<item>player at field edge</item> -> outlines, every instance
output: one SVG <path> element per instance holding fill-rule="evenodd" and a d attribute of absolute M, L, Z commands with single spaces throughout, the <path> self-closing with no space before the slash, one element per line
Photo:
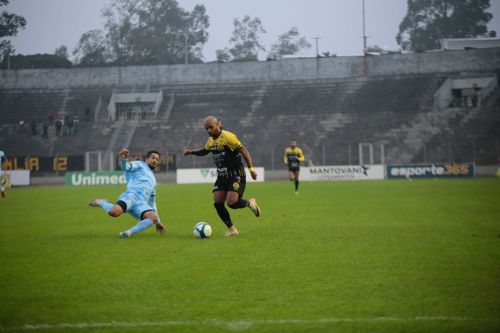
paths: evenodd
<path fill-rule="evenodd" d="M 262 213 L 255 199 L 251 197 L 248 201 L 242 198 L 246 187 L 246 175 L 242 159 L 244 159 L 248 167 L 252 179 L 257 179 L 257 174 L 254 169 L 252 159 L 250 154 L 246 147 L 242 144 L 234 133 L 221 129 L 222 122 L 213 116 L 209 116 L 204 119 L 204 127 L 209 137 L 207 142 L 204 147 L 198 150 L 184 149 L 184 155 L 204 156 L 211 152 L 217 169 L 217 178 L 213 187 L 214 206 L 219 217 L 228 229 L 224 236 L 236 236 L 240 233 L 232 221 L 228 210 L 226 209 L 225 204 L 232 209 L 239 209 L 249 207 L 258 218 Z"/>
<path fill-rule="evenodd" d="M 2 166 L 2 161 L 5 157 L 5 153 L 1 150 L 0 151 L 0 187 L 1 197 L 4 198 L 5 196 L 5 190 L 7 183 L 7 178 L 3 175 Z"/>
<path fill-rule="evenodd" d="M 292 139 L 290 142 L 290 146 L 285 149 L 284 156 L 284 163 L 288 166 L 288 170 L 289 180 L 294 182 L 295 192 L 296 196 L 298 194 L 299 184 L 300 166 L 300 162 L 304 161 L 304 155 L 301 149 L 297 145 L 296 140 Z"/>
<path fill-rule="evenodd" d="M 119 155 L 121 159 L 120 163 L 121 167 L 125 172 L 125 176 L 127 183 L 127 188 L 125 192 L 120 195 L 116 204 L 109 203 L 106 199 L 95 199 L 90 201 L 89 205 L 95 207 L 101 207 L 110 217 L 117 217 L 125 213 L 127 213 L 140 221 L 135 226 L 125 231 L 119 233 L 119 238 L 128 238 L 154 225 L 157 232 L 166 233 L 166 228 L 161 224 L 156 205 L 156 180 L 154 172 L 160 160 L 160 154 L 153 150 L 146 153 L 143 161 L 136 161 L 128 162 L 129 151 L 125 148 L 120 150 Z"/>

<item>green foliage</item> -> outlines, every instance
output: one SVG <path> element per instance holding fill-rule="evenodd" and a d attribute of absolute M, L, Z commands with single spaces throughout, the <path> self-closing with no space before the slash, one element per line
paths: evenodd
<path fill-rule="evenodd" d="M 231 60 L 231 56 L 228 49 L 226 48 L 224 49 L 222 49 L 216 50 L 216 58 L 218 62 L 228 62 Z"/>
<path fill-rule="evenodd" d="M 376 45 L 371 46 L 367 46 L 366 52 L 369 53 L 390 54 L 398 54 L 402 52 L 399 50 L 391 50 L 383 48 L 375 44 Z"/>
<path fill-rule="evenodd" d="M 296 54 L 305 49 L 308 49 L 312 46 L 307 41 L 305 37 L 301 37 L 297 28 L 293 26 L 288 32 L 284 33 L 278 37 L 278 42 L 272 45 L 270 53 L 267 57 L 274 59 L 280 59 L 284 55 L 292 55 Z"/>
<path fill-rule="evenodd" d="M 255 218 L 248 209 L 230 210 L 241 236 L 228 239 L 223 236 L 225 228 L 218 218 L 212 204 L 211 184 L 197 185 L 162 184 L 157 188 L 159 212 L 170 233 L 162 236 L 150 229 L 132 239 L 118 240 L 117 233 L 136 224 L 129 216 L 112 219 L 99 208 L 87 207 L 88 198 L 107 197 L 114 201 L 124 188 L 120 186 L 76 188 L 64 187 L 11 188 L 0 202 L 2 221 L 0 236 L 0 324 L 5 331 L 31 324 L 67 324 L 42 332 L 144 332 L 498 332 L 500 301 L 500 236 L 499 181 L 494 179 L 469 180 L 332 182 L 302 182 L 300 195 L 295 196 L 290 182 L 270 182 L 247 185 L 245 197 L 256 197 L 263 210 L 262 218 Z M 196 240 L 191 230 L 199 220 L 212 224 L 215 233 L 210 240 Z M 69 324 L 101 323 L 107 326 L 92 329 Z"/>
<path fill-rule="evenodd" d="M 60 57 L 68 59 L 69 57 L 68 50 L 67 46 L 63 45 L 59 46 L 61 47 L 56 48 L 56 51 L 55 49 L 54 54 Z"/>
<path fill-rule="evenodd" d="M 103 32 L 102 30 L 97 29 L 86 32 L 82 35 L 77 46 L 73 52 L 73 54 L 77 57 L 76 62 L 79 66 L 89 66 L 87 67 L 105 66 L 113 61 L 112 51 L 109 47 Z"/>
<path fill-rule="evenodd" d="M 428 50 L 440 48 L 440 40 L 444 38 L 464 38 L 486 36 L 488 35 L 487 24 L 492 18 L 492 14 L 485 11 L 490 7 L 490 0 L 408 0 L 408 10 L 406 15 L 400 25 L 398 34 L 396 40 L 403 50 Z"/>
<path fill-rule="evenodd" d="M 11 36 L 15 36 L 19 30 L 24 28 L 26 24 L 25 18 L 21 16 L 3 11 L 0 16 L 0 62 L 8 55 L 13 54 L 15 50 L 13 48 L 9 40 L 1 40 L 3 38 Z M 0 7 L 7 5 L 9 2 L 9 0 L 0 0 Z"/>
<path fill-rule="evenodd" d="M 83 34 L 74 52 L 80 60 L 81 65 L 97 66 L 104 64 L 131 65 L 174 64 L 184 63 L 186 46 L 187 43 L 188 57 L 190 62 L 200 62 L 202 58 L 201 49 L 208 39 L 209 18 L 203 5 L 196 5 L 192 11 L 186 11 L 179 6 L 176 0 L 113 0 L 111 4 L 103 11 L 103 15 L 106 20 L 104 30 L 93 30 Z"/>
<path fill-rule="evenodd" d="M 230 49 L 216 50 L 216 56 L 219 61 L 228 61 L 225 59 L 230 59 L 233 61 L 254 61 L 258 60 L 258 52 L 265 49 L 261 42 L 260 35 L 266 32 L 259 18 L 252 18 L 246 14 L 241 21 L 237 17 L 233 21 L 234 29 L 229 42 L 230 44 Z"/>
<path fill-rule="evenodd" d="M 38 54 L 26 55 L 18 54 L 10 57 L 10 69 L 28 69 L 51 68 L 67 68 L 72 67 L 72 63 L 66 58 L 58 55 L 52 54 Z M 2 63 L 2 68 L 7 68 L 6 59 Z"/>

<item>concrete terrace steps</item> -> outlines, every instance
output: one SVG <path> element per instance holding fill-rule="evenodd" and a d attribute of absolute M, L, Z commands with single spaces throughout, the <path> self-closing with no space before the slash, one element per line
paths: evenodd
<path fill-rule="evenodd" d="M 407 76 L 265 82 L 148 87 L 150 90 L 163 89 L 165 95 L 175 95 L 168 117 L 163 117 L 161 111 L 157 119 L 139 120 L 130 145 L 131 150 L 143 151 L 152 148 L 177 154 L 179 167 L 212 166 L 210 157 L 195 160 L 181 156 L 183 148 L 201 148 L 208 138 L 202 127 L 202 121 L 205 116 L 212 114 L 223 119 L 225 128 L 237 133 L 239 138 L 249 147 L 256 162 L 268 168 L 273 165 L 281 165 L 282 151 L 292 136 L 307 150 L 307 159 L 312 159 L 315 164 L 323 162 L 341 164 L 357 161 L 357 146 L 359 142 L 371 142 L 377 147 L 382 142 L 387 142 L 386 151 L 392 162 L 412 160 L 419 152 L 418 140 L 424 136 L 437 137 L 450 128 L 465 126 L 476 131 L 476 119 L 480 119 L 477 127 L 484 126 L 483 113 L 469 113 L 463 117 L 446 116 L 427 107 L 435 92 L 434 87 L 446 77 L 439 75 L 415 75 Z M 118 123 L 105 121 L 85 124 L 82 120 L 84 127 L 76 137 L 68 137 L 55 141 L 54 152 L 77 153 L 90 150 L 106 150 Z M 112 90 L 84 89 L 72 89 L 69 95 L 54 95 L 57 104 L 66 98 L 65 108 L 79 111 L 88 103 L 93 110 L 100 96 L 102 100 L 102 110 L 106 109 Z M 403 144 L 411 148 L 403 149 Z"/>

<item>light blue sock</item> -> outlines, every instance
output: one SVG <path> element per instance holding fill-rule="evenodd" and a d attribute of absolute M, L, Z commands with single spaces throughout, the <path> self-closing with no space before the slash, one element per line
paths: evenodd
<path fill-rule="evenodd" d="M 147 218 L 146 219 L 140 220 L 135 226 L 128 230 L 131 235 L 138 233 L 150 227 L 154 224 L 151 219 Z"/>
<path fill-rule="evenodd" d="M 103 201 L 100 205 L 103 210 L 107 213 L 108 213 L 110 209 L 115 205 L 113 204 L 112 204 L 106 201 Z"/>

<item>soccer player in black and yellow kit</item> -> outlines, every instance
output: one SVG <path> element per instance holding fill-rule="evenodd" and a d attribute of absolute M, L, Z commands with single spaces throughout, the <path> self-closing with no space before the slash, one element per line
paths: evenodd
<path fill-rule="evenodd" d="M 252 179 L 256 180 L 257 174 L 253 167 L 252 160 L 249 152 L 238 139 L 236 135 L 226 130 L 220 128 L 221 123 L 214 116 L 208 116 L 204 122 L 204 127 L 210 137 L 203 149 L 193 150 L 188 149 L 184 150 L 184 155 L 189 155 L 204 156 L 211 152 L 217 168 L 217 179 L 213 187 L 214 199 L 214 206 L 219 216 L 223 222 L 229 229 L 225 234 L 227 236 L 236 236 L 239 234 L 238 229 L 233 224 L 229 213 L 225 206 L 226 203 L 231 209 L 237 209 L 249 207 L 258 218 L 261 213 L 260 209 L 256 202 L 255 197 L 248 200 L 242 199 L 246 184 L 246 175 L 242 159 L 244 159 L 249 169 Z"/>
<path fill-rule="evenodd" d="M 295 194 L 298 194 L 299 182 L 300 166 L 300 162 L 304 160 L 304 155 L 301 149 L 297 147 L 297 144 L 295 140 L 291 140 L 290 147 L 285 148 L 284 157 L 284 163 L 288 166 L 288 170 L 289 176 L 290 181 L 294 181 L 295 189 Z"/>

